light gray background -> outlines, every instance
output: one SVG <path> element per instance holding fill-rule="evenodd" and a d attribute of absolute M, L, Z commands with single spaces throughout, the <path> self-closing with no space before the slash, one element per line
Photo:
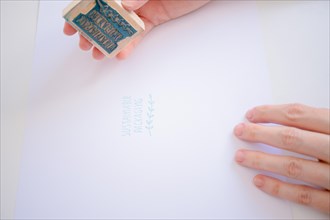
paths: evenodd
<path fill-rule="evenodd" d="M 264 44 L 266 48 L 268 64 L 271 73 L 273 97 L 274 103 L 280 103 L 299 102 L 316 106 L 329 107 L 329 1 L 262 1 L 258 3 L 263 31 Z M 1 219 L 8 219 L 12 218 L 15 206 L 15 198 L 18 181 L 21 147 L 24 135 L 25 111 L 27 100 L 27 94 L 32 65 L 35 33 L 38 10 L 38 1 L 19 1 L 1 0 Z M 322 217 L 316 212 L 298 205 L 293 205 L 293 214 L 295 219 L 314 219 Z"/>

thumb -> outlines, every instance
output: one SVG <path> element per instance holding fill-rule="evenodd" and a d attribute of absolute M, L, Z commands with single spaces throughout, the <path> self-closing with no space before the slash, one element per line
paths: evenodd
<path fill-rule="evenodd" d="M 126 10 L 130 11 L 134 11 L 138 9 L 148 2 L 148 0 L 122 0 L 122 4 Z"/>

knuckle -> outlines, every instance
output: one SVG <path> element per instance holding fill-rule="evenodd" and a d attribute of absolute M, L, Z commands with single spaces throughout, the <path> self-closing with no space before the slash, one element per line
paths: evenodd
<path fill-rule="evenodd" d="M 262 120 L 263 120 L 271 108 L 271 106 L 267 105 L 263 105 L 261 106 L 255 107 L 253 110 L 255 114 L 254 113 L 255 117 L 256 117 Z"/>
<path fill-rule="evenodd" d="M 272 195 L 277 196 L 279 195 L 280 187 L 280 183 L 274 183 L 276 184 L 272 187 L 271 192 Z"/>
<path fill-rule="evenodd" d="M 252 164 L 251 164 L 253 168 L 257 169 L 261 169 L 261 155 L 257 155 L 259 154 L 255 155 L 252 161 Z"/>
<path fill-rule="evenodd" d="M 269 105 L 263 105 L 261 106 L 255 107 L 254 110 L 259 113 L 261 114 L 265 112 L 269 111 L 270 107 Z"/>
<path fill-rule="evenodd" d="M 285 168 L 285 175 L 290 178 L 295 178 L 299 177 L 302 173 L 302 168 L 301 161 L 300 161 L 297 159 L 290 159 L 285 165 L 284 170 Z"/>
<path fill-rule="evenodd" d="M 312 194 L 310 189 L 306 187 L 300 187 L 302 188 L 298 190 L 297 197 L 296 199 L 297 203 L 305 205 L 310 205 L 312 202 Z"/>
<path fill-rule="evenodd" d="M 247 138 L 252 141 L 255 140 L 256 140 L 258 131 L 258 127 L 256 125 L 250 124 L 246 127 L 247 133 Z"/>
<path fill-rule="evenodd" d="M 296 103 L 292 104 L 289 104 L 286 109 L 285 111 L 285 115 L 288 120 L 291 121 L 295 121 L 299 120 L 302 116 L 305 110 L 304 106 L 300 104 Z"/>
<path fill-rule="evenodd" d="M 280 137 L 281 135 L 281 141 L 283 146 L 288 148 L 291 149 L 294 147 L 295 147 L 299 146 L 301 141 L 300 138 L 299 130 L 294 128 L 284 128 L 281 132 Z"/>

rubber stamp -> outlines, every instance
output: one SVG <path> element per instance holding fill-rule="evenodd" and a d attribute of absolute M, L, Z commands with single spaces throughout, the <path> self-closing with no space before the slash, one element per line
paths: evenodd
<path fill-rule="evenodd" d="M 63 12 L 63 16 L 68 23 L 72 25 L 75 29 L 87 39 L 96 47 L 108 57 L 110 58 L 116 55 L 116 54 L 145 30 L 144 23 L 134 12 L 129 12 L 123 8 L 120 1 L 116 0 L 75 0 L 66 7 Z"/>

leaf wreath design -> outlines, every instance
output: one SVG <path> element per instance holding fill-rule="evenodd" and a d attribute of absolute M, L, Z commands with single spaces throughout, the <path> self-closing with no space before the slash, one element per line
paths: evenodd
<path fill-rule="evenodd" d="M 145 127 L 148 131 L 150 136 L 152 135 L 151 132 L 151 131 L 153 128 L 153 120 L 155 115 L 154 114 L 155 108 L 154 110 L 155 100 L 154 102 L 153 98 L 151 94 L 149 94 L 147 104 L 147 111 L 148 109 L 147 114 L 146 125 Z"/>

